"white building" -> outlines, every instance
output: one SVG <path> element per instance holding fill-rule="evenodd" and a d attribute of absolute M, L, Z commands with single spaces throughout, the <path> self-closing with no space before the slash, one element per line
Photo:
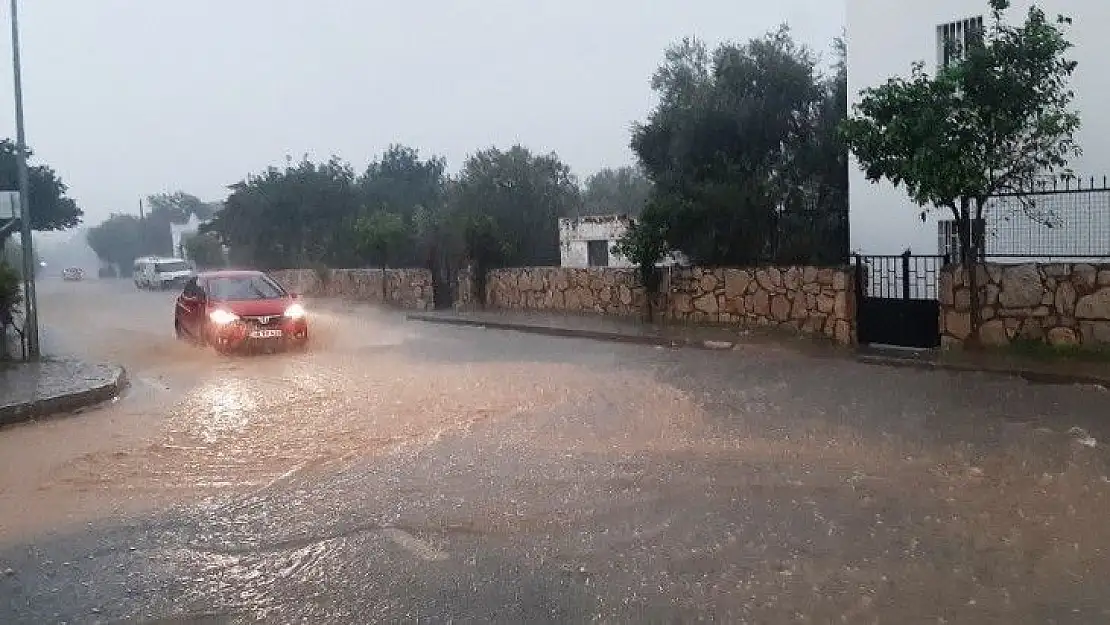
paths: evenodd
<path fill-rule="evenodd" d="M 188 221 L 184 224 L 170 224 L 173 255 L 182 258 L 186 257 L 186 252 L 183 248 L 183 241 L 189 237 L 196 234 L 201 223 L 195 214 L 190 214 Z"/>
<path fill-rule="evenodd" d="M 559 230 L 561 266 L 574 268 L 597 267 L 633 267 L 632 263 L 612 250 L 613 246 L 624 234 L 632 223 L 631 217 L 621 215 L 604 215 L 559 219 Z"/>
<path fill-rule="evenodd" d="M 860 90 L 881 84 L 893 76 L 907 76 L 914 62 L 923 61 L 931 74 L 942 61 L 943 33 L 961 34 L 969 20 L 981 19 L 987 27 L 991 19 L 988 0 L 847 0 L 848 80 L 850 106 L 859 101 Z M 1077 137 L 1084 154 L 1071 162 L 1072 170 L 1083 177 L 1095 176 L 1101 185 L 1103 175 L 1110 174 L 1110 117 L 1103 113 L 1110 109 L 1110 84 L 1105 65 L 1110 55 L 1110 39 L 1104 32 L 1110 21 L 1110 0 L 1039 0 L 1035 3 L 1051 17 L 1061 13 L 1075 19 L 1065 34 L 1074 45 L 1068 56 L 1079 63 L 1070 85 L 1076 93 L 1074 108 L 1080 113 L 1082 125 Z M 853 161 L 850 185 L 850 222 L 852 251 L 867 254 L 900 254 L 909 248 L 915 254 L 946 254 L 954 239 L 949 235 L 951 214 L 932 208 L 924 222 L 920 218 L 921 209 L 888 182 L 869 183 Z M 1082 223 L 1062 223 L 1044 233 L 1043 248 L 1059 248 L 1063 236 L 1110 237 L 1110 193 L 1088 200 L 1100 203 L 1098 210 L 1090 210 Z M 987 214 L 987 252 L 1015 247 L 1006 243 L 1007 232 L 1018 232 L 1022 217 L 1001 205 Z M 1031 1 L 1015 0 L 1007 15 L 1014 22 L 1024 19 Z M 1088 201 L 1069 196 L 1068 202 Z"/>
<path fill-rule="evenodd" d="M 633 223 L 633 219 L 625 215 L 598 215 L 559 219 L 559 231 L 561 266 L 572 268 L 603 267 L 629 268 L 635 266 L 631 261 L 614 251 L 613 247 Z M 689 264 L 688 259 L 680 253 L 674 252 L 656 265 L 662 267 Z"/>

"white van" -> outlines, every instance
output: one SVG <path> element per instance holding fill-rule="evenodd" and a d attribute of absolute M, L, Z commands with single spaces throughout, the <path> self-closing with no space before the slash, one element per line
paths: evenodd
<path fill-rule="evenodd" d="M 134 260 L 133 279 L 136 287 L 142 289 L 158 289 L 181 288 L 195 273 L 190 263 L 184 259 L 160 257 L 145 257 Z"/>

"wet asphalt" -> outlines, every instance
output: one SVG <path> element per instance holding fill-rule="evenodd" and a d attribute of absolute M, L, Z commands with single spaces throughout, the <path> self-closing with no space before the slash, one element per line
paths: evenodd
<path fill-rule="evenodd" d="M 407 323 L 398 315 L 352 305 L 316 303 L 311 352 L 228 359 L 173 341 L 172 294 L 137 292 L 126 282 L 41 283 L 41 308 L 50 347 L 125 364 L 134 385 L 119 401 L 83 414 L 0 430 L 0 623 L 375 623 L 379 622 L 618 623 L 1110 623 L 1110 453 L 1110 394 L 1100 388 L 1040 385 L 989 375 L 889 369 L 836 359 L 816 359 L 764 344 L 723 352 L 666 349 Z"/>

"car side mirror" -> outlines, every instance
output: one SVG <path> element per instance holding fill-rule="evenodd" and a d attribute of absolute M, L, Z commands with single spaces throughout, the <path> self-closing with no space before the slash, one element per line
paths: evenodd
<path fill-rule="evenodd" d="M 299 293 L 290 291 L 289 294 L 291 298 L 295 300 L 299 300 L 300 299 L 300 295 Z"/>

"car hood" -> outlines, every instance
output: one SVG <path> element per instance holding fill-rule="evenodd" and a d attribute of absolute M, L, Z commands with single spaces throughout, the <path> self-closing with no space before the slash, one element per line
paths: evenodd
<path fill-rule="evenodd" d="M 280 315 L 294 302 L 289 297 L 280 299 L 254 300 L 213 302 L 209 305 L 213 308 L 218 308 L 226 310 L 240 316 L 257 316 Z"/>

